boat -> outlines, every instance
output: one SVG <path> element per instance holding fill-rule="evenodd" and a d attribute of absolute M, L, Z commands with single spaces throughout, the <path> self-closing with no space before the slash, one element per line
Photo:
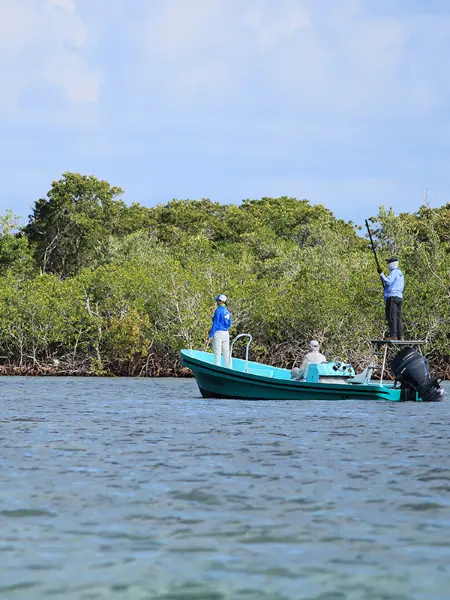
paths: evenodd
<path fill-rule="evenodd" d="M 292 379 L 290 370 L 248 360 L 249 347 L 253 337 L 249 334 L 240 334 L 231 343 L 231 354 L 235 342 L 242 337 L 248 337 L 245 359 L 239 359 L 231 356 L 231 367 L 224 366 L 223 357 L 221 365 L 215 365 L 214 355 L 210 352 L 188 349 L 180 350 L 180 358 L 182 365 L 190 369 L 197 382 L 201 395 L 205 398 L 256 400 L 382 400 L 398 402 L 407 400 L 420 401 L 436 401 L 441 400 L 444 392 L 439 384 L 440 380 L 430 378 L 427 361 L 413 347 L 425 343 L 421 341 L 371 340 L 374 348 L 384 347 L 384 357 L 380 380 L 371 380 L 375 365 L 368 365 L 360 374 L 356 374 L 352 365 L 338 361 L 309 365 L 303 379 L 299 381 Z M 383 377 L 385 368 L 388 346 L 403 346 L 395 364 L 398 369 L 395 382 L 383 383 Z"/>

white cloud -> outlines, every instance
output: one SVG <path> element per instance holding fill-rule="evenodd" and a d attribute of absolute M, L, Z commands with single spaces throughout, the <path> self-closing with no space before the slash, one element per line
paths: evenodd
<path fill-rule="evenodd" d="M 175 54 L 182 52 L 189 52 L 197 47 L 209 34 L 210 30 L 215 27 L 222 16 L 225 9 L 225 0 L 170 0 L 164 4 L 161 12 L 152 18 L 151 37 L 150 44 L 156 44 L 164 53 Z"/>
<path fill-rule="evenodd" d="M 300 0 L 284 0 L 279 4 L 274 4 L 269 0 L 248 3 L 246 10 L 244 4 L 243 17 L 243 22 L 247 24 L 253 29 L 256 34 L 256 38 L 261 48 L 266 49 L 278 43 L 289 39 L 296 33 L 310 25 L 309 12 L 306 1 Z"/>
<path fill-rule="evenodd" d="M 17 56 L 28 44 L 33 35 L 39 20 L 39 13 L 36 5 L 25 0 L 2 0 L 0 4 L 0 58 L 3 63 L 7 59 Z"/>
<path fill-rule="evenodd" d="M 75 11 L 77 7 L 76 2 L 75 0 L 49 0 L 50 7 L 51 6 L 58 6 L 64 8 L 68 10 Z"/>
<path fill-rule="evenodd" d="M 64 56 L 56 56 L 42 73 L 47 82 L 64 89 L 69 99 L 74 102 L 89 102 L 94 103 L 98 101 L 100 94 L 100 88 L 101 80 L 99 76 L 96 72 L 91 71 L 84 57 L 72 53 Z"/>
<path fill-rule="evenodd" d="M 371 11 L 367 2 L 360 0 L 320 1 L 296 0 L 165 0 L 150 6 L 147 21 L 143 20 L 140 33 L 148 77 L 153 84 L 164 71 L 164 88 L 184 103 L 189 96 L 194 104 L 207 95 L 208 101 L 227 93 L 229 101 L 250 94 L 255 81 L 258 87 L 256 94 L 267 94 L 286 114 L 307 112 L 340 114 L 347 117 L 376 117 L 390 113 L 390 117 L 407 116 L 414 117 L 430 113 L 441 102 L 436 87 L 448 86 L 438 63 L 429 70 L 422 70 L 423 61 L 431 65 L 436 55 L 436 44 L 446 45 L 450 39 L 450 20 L 442 15 L 423 17 L 413 13 L 394 16 Z"/>
<path fill-rule="evenodd" d="M 17 104 L 22 93 L 49 84 L 61 89 L 70 102 L 97 102 L 100 94 L 101 77 L 96 70 L 90 66 L 87 51 L 87 28 L 77 11 L 76 0 L 0 0 L 0 86 L 2 90 L 1 109 L 9 115 L 17 113 Z"/>

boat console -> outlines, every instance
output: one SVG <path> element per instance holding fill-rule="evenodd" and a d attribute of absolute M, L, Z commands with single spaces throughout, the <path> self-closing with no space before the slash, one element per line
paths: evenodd
<path fill-rule="evenodd" d="M 355 377 L 355 372 L 353 368 L 350 364 L 338 362 L 329 362 L 325 363 L 310 363 L 307 368 L 303 381 L 314 383 L 340 383 L 344 384 L 348 382 L 349 379 Z"/>

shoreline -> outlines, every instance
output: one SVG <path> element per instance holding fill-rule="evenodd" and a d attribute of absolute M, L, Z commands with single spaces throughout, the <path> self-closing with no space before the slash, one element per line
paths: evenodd
<path fill-rule="evenodd" d="M 179 379 L 194 378 L 189 368 L 181 366 L 175 368 L 159 369 L 155 372 L 143 372 L 143 370 L 139 373 L 119 373 L 107 370 L 101 371 L 95 371 L 83 368 L 68 368 L 52 365 L 24 365 L 20 366 L 16 365 L 0 365 L 0 377 L 80 377 L 97 379 L 102 378 L 175 378 Z M 432 377 L 440 378 L 443 381 L 450 380 L 450 373 L 448 369 L 443 372 L 431 373 Z M 385 374 L 384 381 L 394 381 L 389 372 Z M 374 377 L 372 381 L 379 381 L 379 377 Z"/>
<path fill-rule="evenodd" d="M 129 377 L 138 378 L 162 378 L 166 377 L 177 378 L 192 378 L 193 376 L 189 369 L 180 366 L 178 369 L 162 369 L 155 373 L 148 372 L 146 373 L 119 373 L 107 370 L 101 371 L 95 371 L 87 369 L 65 368 L 49 365 L 32 366 L 28 365 L 19 366 L 15 365 L 7 366 L 0 366 L 0 377 L 72 377 L 99 378 L 125 378 Z"/>

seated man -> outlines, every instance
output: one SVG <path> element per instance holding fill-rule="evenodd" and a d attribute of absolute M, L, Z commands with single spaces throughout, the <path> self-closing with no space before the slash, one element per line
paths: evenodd
<path fill-rule="evenodd" d="M 317 340 L 312 340 L 309 344 L 309 352 L 305 356 L 302 364 L 300 368 L 296 367 L 293 368 L 291 374 L 291 379 L 294 379 L 298 381 L 304 378 L 309 364 L 314 363 L 318 364 L 327 362 L 326 357 L 319 352 L 319 344 Z"/>

